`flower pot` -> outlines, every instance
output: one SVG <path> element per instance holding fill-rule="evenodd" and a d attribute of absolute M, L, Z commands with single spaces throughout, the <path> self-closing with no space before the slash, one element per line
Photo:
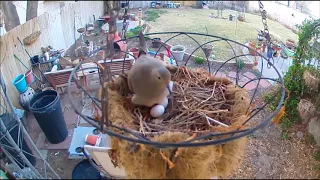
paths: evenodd
<path fill-rule="evenodd" d="M 175 45 L 177 46 L 172 46 L 170 50 L 172 53 L 173 58 L 178 61 L 182 61 L 184 57 L 185 49 L 184 47 L 180 45 Z"/>
<path fill-rule="evenodd" d="M 25 78 L 28 86 L 29 85 L 32 84 L 34 80 L 34 76 L 33 75 L 32 70 L 28 70 L 25 74 Z"/>
<path fill-rule="evenodd" d="M 115 54 L 113 58 L 115 59 L 119 59 L 123 57 L 126 50 L 127 45 L 123 42 L 125 41 L 120 41 L 118 40 L 121 40 L 120 34 L 121 33 L 117 32 L 113 34 L 108 34 L 108 39 L 112 40 L 116 43 L 114 43 L 114 49 L 116 54 Z M 119 52 L 119 50 L 123 51 L 124 52 Z M 115 41 L 119 41 L 119 42 L 117 42 Z"/>
<path fill-rule="evenodd" d="M 162 40 L 159 38 L 154 38 L 152 41 L 152 48 L 159 48 L 161 44 L 160 41 Z"/>
<path fill-rule="evenodd" d="M 286 46 L 291 47 L 292 47 L 296 44 L 295 43 L 293 40 L 287 39 L 286 44 Z"/>
<path fill-rule="evenodd" d="M 139 53 L 139 49 L 135 47 L 131 48 L 127 51 L 129 52 L 132 52 L 134 57 L 137 58 L 138 58 Z"/>
<path fill-rule="evenodd" d="M 25 78 L 25 74 L 21 74 L 19 75 L 14 79 L 12 83 L 16 88 L 20 94 L 26 91 L 28 86 L 27 85 L 26 79 Z"/>
<path fill-rule="evenodd" d="M 250 41 L 249 44 L 249 49 L 248 47 L 249 52 L 251 55 L 256 56 L 257 55 L 255 50 L 256 48 L 256 44 L 254 42 Z"/>
<path fill-rule="evenodd" d="M 204 53 L 207 59 L 208 58 L 209 58 L 212 52 L 212 45 L 204 45 L 203 48 Z"/>
<path fill-rule="evenodd" d="M 34 90 L 30 87 L 29 86 L 25 92 L 20 94 L 19 97 L 19 102 L 21 106 L 22 106 L 24 110 L 29 111 L 29 104 L 31 100 L 35 94 Z"/>

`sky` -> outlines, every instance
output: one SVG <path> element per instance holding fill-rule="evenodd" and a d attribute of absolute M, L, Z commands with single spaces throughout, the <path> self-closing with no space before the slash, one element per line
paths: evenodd
<path fill-rule="evenodd" d="M 314 16 L 318 17 L 319 19 L 320 15 L 320 1 L 306 1 L 310 3 L 309 8 L 311 12 L 310 13 Z M 288 1 L 278 1 L 278 2 L 283 4 L 286 5 L 287 5 Z M 294 1 L 290 1 L 290 6 L 294 5 Z"/>
<path fill-rule="evenodd" d="M 319 18 L 320 16 L 320 1 L 312 1 L 310 5 L 310 8 L 311 14 Z"/>

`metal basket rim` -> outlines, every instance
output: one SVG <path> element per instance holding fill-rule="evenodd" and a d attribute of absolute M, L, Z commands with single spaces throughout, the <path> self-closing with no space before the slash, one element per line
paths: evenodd
<path fill-rule="evenodd" d="M 194 139 L 187 141 L 177 143 L 157 142 L 142 138 L 141 139 L 137 138 L 133 138 L 116 133 L 107 128 L 103 128 L 101 131 L 111 136 L 131 142 L 154 146 L 159 148 L 178 147 L 196 147 L 201 146 L 216 145 L 221 144 L 243 137 L 252 133 L 257 130 L 262 128 L 266 126 L 271 120 L 280 110 L 280 109 L 283 104 L 285 96 L 285 92 L 284 83 L 283 79 L 276 67 L 267 59 L 262 55 L 256 51 L 258 55 L 270 65 L 276 72 L 279 77 L 279 80 L 268 78 L 263 78 L 261 73 L 259 78 L 254 79 L 239 87 L 243 88 L 245 85 L 254 80 L 258 80 L 260 82 L 261 79 L 266 79 L 278 82 L 281 87 L 281 97 L 279 103 L 274 111 L 266 117 L 264 119 L 261 123 L 255 126 L 248 129 L 236 132 L 228 132 L 225 134 L 239 133 L 230 137 L 224 138 L 217 140 L 207 140 L 204 142 L 191 142 L 197 140 L 204 140 L 204 138 L 198 139 Z M 72 79 L 75 75 L 76 72 L 84 61 L 80 61 L 73 69 L 68 80 L 68 98 L 72 106 L 77 114 L 79 115 L 90 124 L 95 127 L 99 128 L 89 121 L 92 121 L 75 107 L 77 106 L 73 103 L 71 91 L 69 91 L 71 85 Z M 201 33 L 187 32 L 159 32 L 155 33 L 147 33 L 143 36 L 162 34 L 172 34 L 176 33 L 181 34 L 186 34 L 207 36 L 221 39 L 225 41 L 229 41 L 244 47 L 249 48 L 249 47 L 243 44 L 227 38 L 206 34 Z M 91 53 L 88 56 L 105 48 L 107 46 L 104 46 Z M 248 117 L 247 121 L 254 117 L 257 113 Z M 226 63 L 221 64 L 216 73 L 220 70 L 220 68 L 226 64 Z M 264 104 L 264 106 L 258 109 L 262 109 L 271 102 Z M 138 36 L 132 36 L 134 37 L 126 38 L 129 39 L 138 38 Z M 122 39 L 114 42 L 126 41 L 126 39 Z M 210 133 L 212 137 L 214 133 Z M 126 57 L 122 58 L 126 60 Z M 261 68 L 263 70 L 263 64 Z M 128 54 L 127 50 L 125 53 Z M 273 98 L 276 96 L 274 94 Z"/>

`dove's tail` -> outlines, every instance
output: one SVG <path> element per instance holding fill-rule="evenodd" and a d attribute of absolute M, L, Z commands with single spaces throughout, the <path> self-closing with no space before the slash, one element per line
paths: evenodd
<path fill-rule="evenodd" d="M 146 44 L 143 33 L 142 34 L 142 30 L 139 34 L 139 53 L 138 57 L 140 57 L 142 55 L 146 55 L 147 53 L 147 49 Z"/>

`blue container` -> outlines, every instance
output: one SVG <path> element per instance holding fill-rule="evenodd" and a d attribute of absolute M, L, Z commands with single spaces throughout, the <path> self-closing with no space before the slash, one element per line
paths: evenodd
<path fill-rule="evenodd" d="M 20 94 L 26 91 L 28 86 L 27 85 L 26 79 L 25 78 L 25 74 L 21 74 L 19 75 L 14 79 L 12 83 L 16 88 Z"/>

